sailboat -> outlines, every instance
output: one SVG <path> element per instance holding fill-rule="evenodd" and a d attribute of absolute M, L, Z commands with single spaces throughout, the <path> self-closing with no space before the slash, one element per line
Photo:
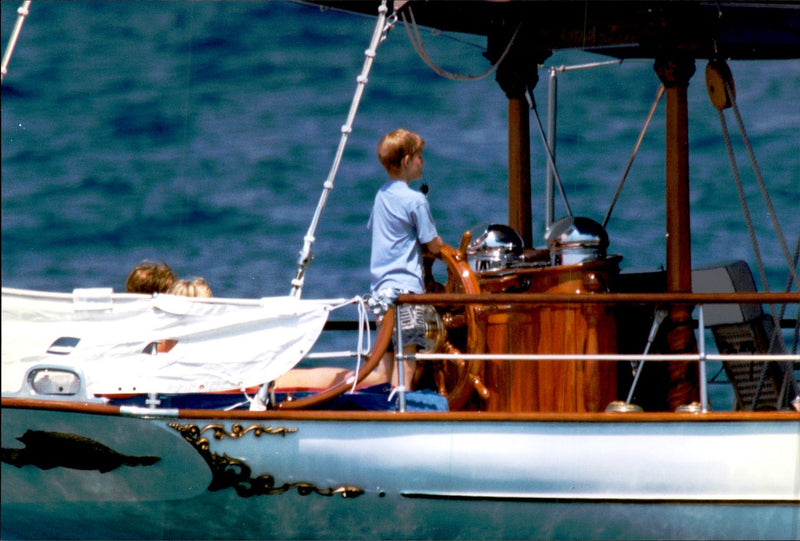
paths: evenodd
<path fill-rule="evenodd" d="M 375 25 L 334 162 L 299 256 L 289 296 L 258 299 L 198 298 L 117 293 L 110 288 L 79 288 L 68 294 L 3 287 L 2 506 L 3 538 L 532 539 L 796 539 L 800 537 L 800 393 L 796 339 L 798 304 L 797 250 L 779 234 L 788 276 L 785 292 L 758 291 L 751 263 L 739 260 L 698 268 L 692 266 L 687 87 L 703 61 L 709 97 L 727 134 L 726 118 L 738 115 L 735 83 L 727 61 L 800 58 L 800 7 L 780 2 L 606 2 L 596 14 L 585 2 L 314 2 L 374 16 Z M 336 299 L 305 299 L 302 293 L 316 231 L 372 65 L 391 27 L 403 23 L 423 57 L 418 28 L 486 36 L 485 56 L 508 104 L 508 222 L 465 233 L 456 246 L 445 246 L 428 274 L 429 293 L 399 296 L 396 303 L 428 305 L 428 349 L 413 355 L 398 354 L 398 362 L 417 361 L 415 380 L 377 391 L 360 387 L 391 345 L 396 325 L 393 309 L 367 345 L 358 347 L 351 376 L 322 389 L 282 389 L 273 383 L 300 363 L 331 323 L 327 316 L 341 305 L 363 305 L 346 292 Z M 578 48 L 615 59 L 649 58 L 661 83 L 653 106 L 665 99 L 666 268 L 655 272 L 621 273 L 622 255 L 611 253 L 605 223 L 574 214 L 557 168 L 554 126 L 541 122 L 533 94 L 543 62 L 556 51 Z M 551 192 L 544 248 L 533 247 L 530 147 L 543 147 Z M 707 366 L 721 362 L 736 401 L 728 412 L 710 408 Z M 371 323 L 362 318 L 351 327 L 371 337 Z M 438 284 L 433 266 L 443 265 L 447 279 Z"/>

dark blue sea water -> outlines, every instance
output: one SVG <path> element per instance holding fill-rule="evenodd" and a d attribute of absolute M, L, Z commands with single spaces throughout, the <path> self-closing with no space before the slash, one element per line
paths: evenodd
<path fill-rule="evenodd" d="M 165 260 L 182 276 L 205 276 L 218 296 L 253 297 L 288 294 L 302 242 L 332 162 L 374 24 L 374 19 L 287 2 L 33 2 L 2 88 L 2 285 L 67 292 L 76 287 L 110 286 L 122 291 L 128 271 L 143 259 Z M 435 75 L 415 54 L 400 23 L 380 48 L 334 188 L 322 217 L 303 297 L 339 297 L 364 293 L 368 288 L 368 237 L 365 227 L 373 195 L 384 176 L 373 151 L 381 134 L 400 126 L 417 130 L 427 140 L 425 176 L 433 211 L 444 240 L 455 245 L 464 230 L 506 220 L 506 100 L 492 76 L 473 82 L 455 82 Z M 574 212 L 601 222 L 659 84 L 650 62 L 628 60 L 623 65 L 562 73 L 559 82 L 558 165 Z M 800 230 L 800 61 L 777 61 L 763 63 L 731 62 L 740 108 L 791 252 Z M 703 77 L 704 62 L 700 61 L 690 86 L 693 264 L 700 265 L 731 258 L 754 260 L 715 111 L 708 100 Z M 662 102 L 608 225 L 612 252 L 622 254 L 624 271 L 656 269 L 664 264 L 664 106 Z M 772 289 L 782 290 L 786 280 L 785 263 L 732 119 L 728 116 Z M 480 37 L 424 33 L 424 41 L 432 58 L 451 71 L 476 74 L 487 69 Z M 542 246 L 544 152 L 532 132 L 534 236 Z M 20 2 L 2 1 L 2 44 L 5 49 Z M 559 54 L 546 62 L 550 67 L 603 59 L 575 52 Z M 546 70 L 536 95 L 543 118 L 546 112 Z"/>

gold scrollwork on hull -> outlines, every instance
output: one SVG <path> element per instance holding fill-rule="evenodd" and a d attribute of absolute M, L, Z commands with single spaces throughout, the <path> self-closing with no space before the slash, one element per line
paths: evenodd
<path fill-rule="evenodd" d="M 209 424 L 202 428 L 190 424 L 168 423 L 169 426 L 180 433 L 184 439 L 194 446 L 210 467 L 212 474 L 212 481 L 208 488 L 209 491 L 216 491 L 228 488 L 234 488 L 239 496 L 245 497 L 280 494 L 295 489 L 297 493 L 304 496 L 314 493 L 324 496 L 339 495 L 344 498 L 356 498 L 365 492 L 358 487 L 344 486 L 333 488 L 319 488 L 312 484 L 303 482 L 287 483 L 277 486 L 274 477 L 268 473 L 252 478 L 252 470 L 245 462 L 239 459 L 210 452 L 210 441 L 201 434 L 211 430 L 214 438 L 220 440 L 227 436 L 238 439 L 250 432 L 257 437 L 267 434 L 284 436 L 288 433 L 295 433 L 298 429 L 256 425 L 245 428 L 239 423 L 234 424 L 228 433 L 221 424 Z"/>
<path fill-rule="evenodd" d="M 204 432 L 208 430 L 213 430 L 215 439 L 220 440 L 227 436 L 233 438 L 240 438 L 252 431 L 257 438 L 265 434 L 285 436 L 288 433 L 298 432 L 296 428 L 275 427 L 269 426 L 265 427 L 261 425 L 252 425 L 246 428 L 238 422 L 231 426 L 231 432 L 226 432 L 223 425 L 213 424 L 205 426 L 200 432 Z"/>
<path fill-rule="evenodd" d="M 223 425 L 219 424 L 210 424 L 205 426 L 201 429 L 194 425 L 180 425 L 176 423 L 170 423 L 169 426 L 178 431 L 197 448 L 205 450 L 209 449 L 209 441 L 207 437 L 199 437 L 209 430 L 213 432 L 214 439 L 221 440 L 226 436 L 236 439 L 240 438 L 250 432 L 259 437 L 265 434 L 272 435 L 279 435 L 284 436 L 288 433 L 292 433 L 297 432 L 297 429 L 257 425 L 252 425 L 246 428 L 238 422 L 232 425 L 230 433 L 226 431 Z"/>

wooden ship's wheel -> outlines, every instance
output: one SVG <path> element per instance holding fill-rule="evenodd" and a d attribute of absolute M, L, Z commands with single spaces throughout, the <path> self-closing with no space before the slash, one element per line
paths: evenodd
<path fill-rule="evenodd" d="M 463 409 L 476 393 L 479 399 L 486 400 L 489 396 L 489 391 L 482 382 L 483 360 L 418 361 L 413 383 L 415 387 L 425 379 L 431 381 L 438 393 L 446 397 L 451 411 Z M 484 339 L 478 323 L 479 307 L 468 305 L 464 307 L 442 307 L 437 310 L 431 307 L 428 328 L 429 352 L 460 353 L 475 353 L 484 351 Z M 435 282 L 432 272 L 433 258 L 425 259 L 424 279 L 427 292 L 480 294 L 479 281 L 468 263 L 466 251 L 471 239 L 471 233 L 464 232 L 458 250 L 448 245 L 443 245 L 438 256 L 447 267 L 447 280 L 444 286 Z"/>
<path fill-rule="evenodd" d="M 415 389 L 423 380 L 431 381 L 438 393 L 447 398 L 450 411 L 463 409 L 474 396 L 486 400 L 490 394 L 482 381 L 483 361 L 458 359 L 441 361 L 418 361 L 413 383 Z M 484 351 L 484 340 L 478 324 L 478 306 L 444 307 L 439 311 L 429 306 L 427 321 L 428 352 L 471 353 Z M 480 294 L 478 279 L 467 262 L 466 249 L 472 236 L 467 232 L 463 235 L 458 249 L 444 244 L 438 257 L 446 264 L 448 280 L 444 286 L 436 283 L 432 273 L 433 258 L 425 259 L 425 283 L 429 292 Z M 377 365 L 391 343 L 394 327 L 395 309 L 391 308 L 385 316 L 369 358 L 356 375 L 356 384 L 362 381 Z M 352 388 L 354 383 L 350 379 L 307 397 L 294 400 L 286 400 L 275 405 L 276 409 L 305 409 L 318 407 Z"/>

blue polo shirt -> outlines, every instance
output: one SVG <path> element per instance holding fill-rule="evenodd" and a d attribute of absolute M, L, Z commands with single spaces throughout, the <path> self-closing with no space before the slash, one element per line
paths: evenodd
<path fill-rule="evenodd" d="M 421 193 L 410 188 L 404 180 L 388 180 L 377 192 L 368 225 L 372 235 L 370 268 L 371 272 L 371 291 L 376 292 L 385 288 L 393 288 L 418 293 L 424 292 L 422 272 L 422 245 L 435 239 L 438 235 L 427 198 Z"/>

